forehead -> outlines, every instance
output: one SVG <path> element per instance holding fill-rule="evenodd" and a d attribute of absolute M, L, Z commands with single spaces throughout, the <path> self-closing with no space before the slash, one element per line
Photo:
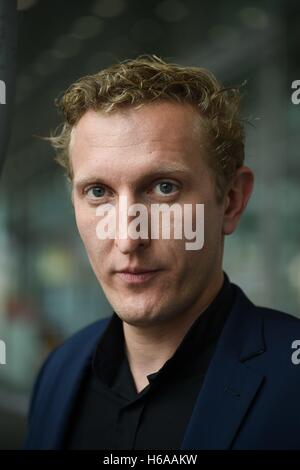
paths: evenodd
<path fill-rule="evenodd" d="M 126 173 L 145 170 L 152 165 L 158 165 L 170 161 L 190 167 L 196 163 L 194 159 L 200 160 L 199 156 L 205 151 L 205 133 L 202 118 L 191 105 L 185 104 L 163 102 L 149 105 L 145 105 L 138 109 L 130 108 L 110 113 L 87 111 L 72 130 L 69 152 L 75 180 L 76 173 L 97 172 L 100 168 L 117 172 L 122 171 Z"/>

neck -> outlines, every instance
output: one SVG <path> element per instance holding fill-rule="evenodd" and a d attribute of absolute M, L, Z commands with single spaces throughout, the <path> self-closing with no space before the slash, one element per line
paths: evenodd
<path fill-rule="evenodd" d="M 187 311 L 170 319 L 164 323 L 158 322 L 146 327 L 133 325 L 123 322 L 123 326 L 125 345 L 125 349 L 130 367 L 136 386 L 138 392 L 148 385 L 147 375 L 158 371 L 164 364 L 167 360 L 171 358 L 187 332 L 193 323 L 206 309 L 214 299 L 220 290 L 225 279 L 222 270 L 217 276 L 213 278 L 210 284 L 201 295 L 195 304 Z"/>

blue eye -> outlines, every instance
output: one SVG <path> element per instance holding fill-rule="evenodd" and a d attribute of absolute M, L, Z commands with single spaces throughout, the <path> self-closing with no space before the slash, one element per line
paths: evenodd
<path fill-rule="evenodd" d="M 105 189 L 103 187 L 99 186 L 94 186 L 87 190 L 87 195 L 88 195 L 94 198 L 102 198 L 105 193 Z"/>
<path fill-rule="evenodd" d="M 161 182 L 156 185 L 155 186 L 155 187 L 159 187 L 161 192 L 160 193 L 159 195 L 169 195 L 173 193 L 172 189 L 175 187 L 175 193 L 178 188 L 175 184 L 171 182 L 165 181 L 166 182 Z"/>

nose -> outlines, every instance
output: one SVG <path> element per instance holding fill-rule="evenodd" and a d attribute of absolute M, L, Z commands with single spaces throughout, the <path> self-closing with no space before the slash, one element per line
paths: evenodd
<path fill-rule="evenodd" d="M 131 196 L 126 195 L 120 197 L 117 209 L 117 224 L 115 234 L 115 244 L 123 254 L 131 254 L 137 251 L 145 249 L 150 245 L 150 233 L 149 218 L 147 206 L 139 203 Z"/>

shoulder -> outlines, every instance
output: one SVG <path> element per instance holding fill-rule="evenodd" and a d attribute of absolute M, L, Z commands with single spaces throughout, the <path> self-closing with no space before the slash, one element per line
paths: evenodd
<path fill-rule="evenodd" d="M 50 353 L 42 365 L 35 381 L 31 396 L 28 415 L 28 432 L 24 448 L 31 448 L 33 442 L 38 442 L 40 438 L 40 434 L 47 421 L 51 422 L 51 411 L 55 403 L 56 409 L 60 406 L 59 403 L 64 403 L 66 396 L 70 397 L 78 382 L 104 330 L 110 319 L 109 317 L 91 324 L 74 334 Z"/>
<path fill-rule="evenodd" d="M 53 350 L 44 361 L 39 371 L 35 381 L 31 396 L 31 400 L 29 410 L 29 418 L 33 413 L 33 409 L 41 401 L 47 398 L 48 393 L 41 393 L 45 390 L 52 390 L 58 379 L 66 383 L 74 375 L 79 374 L 84 365 L 91 355 L 98 341 L 110 319 L 109 317 L 95 322 L 82 329 L 74 334 L 64 342 Z"/>
<path fill-rule="evenodd" d="M 68 360 L 69 357 L 73 356 L 76 351 L 80 350 L 82 354 L 87 353 L 91 351 L 105 329 L 109 322 L 110 317 L 108 317 L 97 321 L 83 328 L 71 336 L 58 346 L 49 354 L 47 358 L 44 362 L 43 367 L 51 365 L 54 366 L 57 362 L 60 366 L 64 360 Z"/>
<path fill-rule="evenodd" d="M 292 314 L 279 310 L 275 309 L 254 304 L 247 296 L 243 290 L 239 286 L 232 284 L 235 290 L 236 294 L 236 299 L 239 306 L 242 310 L 249 310 L 250 314 L 254 314 L 260 317 L 270 328 L 279 329 L 283 328 L 285 332 L 286 331 L 292 330 L 300 328 L 300 318 L 296 314 Z"/>
<path fill-rule="evenodd" d="M 256 306 L 258 313 L 262 315 L 265 320 L 278 327 L 283 326 L 287 328 L 292 328 L 296 327 L 296 328 L 300 326 L 300 318 L 295 315 L 290 314 L 286 312 L 266 307 Z"/>
<path fill-rule="evenodd" d="M 300 335 L 300 318 L 283 311 L 261 306 L 254 306 L 257 314 L 262 317 L 265 327 L 266 331 L 270 330 L 277 333 L 281 336 L 285 334 L 298 332 Z"/>
<path fill-rule="evenodd" d="M 63 380 L 67 380 L 69 375 L 81 370 L 81 369 L 91 356 L 96 345 L 110 319 L 110 317 L 95 322 L 85 327 L 74 334 L 51 352 L 44 361 L 40 369 L 35 382 L 32 395 L 32 400 L 38 394 L 41 389 L 45 388 L 49 388 L 52 383 L 56 381 L 59 376 Z"/>
<path fill-rule="evenodd" d="M 281 348 L 295 348 L 296 341 L 300 343 L 300 319 L 297 317 L 282 311 L 264 307 L 256 307 L 257 312 L 263 319 L 264 331 L 264 335 L 266 343 L 273 346 L 273 349 L 283 350 Z"/>
<path fill-rule="evenodd" d="M 255 337 L 261 337 L 268 355 L 274 355 L 282 358 L 286 355 L 290 357 L 293 349 L 300 346 L 300 318 L 280 310 L 256 305 L 250 301 L 242 289 L 235 285 L 234 286 L 237 292 L 236 305 L 238 310 L 241 315 L 239 318 L 239 328 L 245 331 L 245 335 L 259 335 Z M 241 324 L 241 317 L 243 326 Z"/>
<path fill-rule="evenodd" d="M 106 318 L 99 320 L 88 325 L 75 333 L 66 340 L 58 347 L 61 351 L 78 346 L 83 342 L 90 341 L 98 337 L 102 333 L 109 322 L 111 317 L 106 317 Z"/>

